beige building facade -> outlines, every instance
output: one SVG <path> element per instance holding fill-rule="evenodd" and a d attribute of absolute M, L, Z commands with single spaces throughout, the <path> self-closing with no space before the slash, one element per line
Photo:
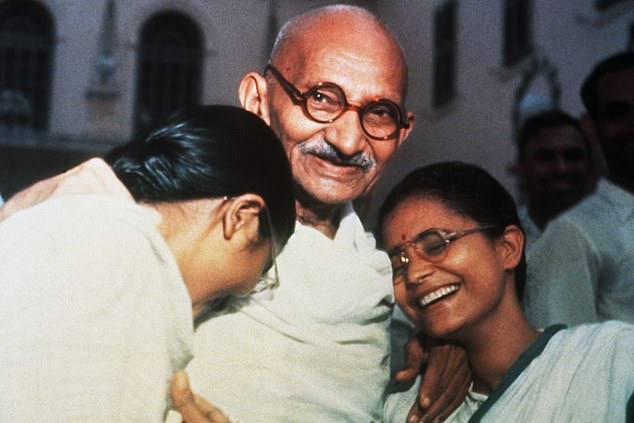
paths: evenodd
<path fill-rule="evenodd" d="M 100 154 L 142 132 L 171 111 L 197 103 L 237 104 L 237 85 L 242 75 L 249 70 L 263 70 L 274 35 L 282 22 L 308 9 L 336 2 L 317 0 L 0 0 L 0 192 L 5 198 L 38 179 L 66 169 L 86 157 Z M 514 179 L 508 170 L 515 157 L 514 130 L 520 119 L 531 110 L 556 105 L 577 116 L 583 111 L 577 92 L 581 81 L 598 59 L 631 46 L 634 21 L 634 0 L 362 0 L 349 2 L 376 12 L 394 30 L 406 50 L 410 65 L 410 81 L 407 107 L 416 114 L 416 128 L 387 171 L 374 196 L 377 203 L 394 182 L 414 167 L 439 160 L 456 159 L 481 164 L 514 191 Z"/>

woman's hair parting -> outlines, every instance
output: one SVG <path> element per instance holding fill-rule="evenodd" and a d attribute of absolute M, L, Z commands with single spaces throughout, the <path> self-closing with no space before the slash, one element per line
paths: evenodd
<path fill-rule="evenodd" d="M 147 135 L 116 148 L 107 155 L 106 160 L 112 167 L 115 173 L 128 189 L 136 201 L 145 203 L 174 202 L 210 198 L 230 197 L 248 193 L 259 194 L 266 203 L 276 239 L 282 246 L 293 232 L 295 223 L 295 210 L 292 177 L 287 158 L 279 140 L 267 124 L 254 114 L 240 108 L 231 106 L 207 105 L 174 115 Z M 264 210 L 261 214 L 261 222 L 267 222 Z M 266 223 L 259 226 L 266 233 Z"/>
<path fill-rule="evenodd" d="M 437 163 L 415 169 L 410 173 L 390 191 L 379 212 L 379 240 L 383 230 L 383 225 L 386 217 L 402 202 L 413 197 L 424 197 L 433 199 L 440 202 L 449 209 L 460 215 L 475 221 L 482 226 L 491 226 L 495 228 L 485 231 L 491 238 L 500 237 L 508 225 L 515 225 L 521 227 L 515 203 L 511 195 L 498 181 L 482 168 L 472 164 L 451 161 Z M 526 262 L 524 253 L 522 259 L 515 271 L 517 293 L 521 299 L 526 277 Z"/>

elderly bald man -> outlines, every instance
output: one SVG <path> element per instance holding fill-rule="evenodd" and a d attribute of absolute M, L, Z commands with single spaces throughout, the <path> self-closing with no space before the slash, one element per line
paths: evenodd
<path fill-rule="evenodd" d="M 248 72 L 239 83 L 240 104 L 266 121 L 279 137 L 290 162 L 296 188 L 296 230 L 278 259 L 279 287 L 243 298 L 231 298 L 222 312 L 212 312 L 196 327 L 195 358 L 187 368 L 194 390 L 221 408 L 229 418 L 248 422 L 374 422 L 382 420 L 383 401 L 390 378 L 390 331 L 394 301 L 391 282 L 391 268 L 387 255 L 376 249 L 373 237 L 366 232 L 351 203 L 369 192 L 398 148 L 404 143 L 414 127 L 414 117 L 405 107 L 408 74 L 404 53 L 391 31 L 373 15 L 362 8 L 339 5 L 312 10 L 289 21 L 280 31 L 264 73 Z M 464 396 L 449 393 L 465 392 L 470 379 L 466 367 L 449 378 L 461 353 L 444 355 L 451 347 L 437 349 L 438 364 L 430 363 L 422 392 L 423 402 L 440 397 L 429 410 L 416 403 L 410 416 L 414 422 L 426 415 L 445 417 Z M 419 345 L 413 344 L 418 358 L 422 356 Z M 414 375 L 411 367 L 401 378 Z M 445 388 L 449 379 L 454 390 Z"/>
<path fill-rule="evenodd" d="M 384 391 L 389 382 L 390 326 L 393 304 L 390 265 L 385 255 L 375 249 L 374 240 L 365 231 L 350 202 L 368 193 L 391 158 L 411 133 L 415 118 L 405 107 L 408 74 L 404 53 L 392 33 L 373 15 L 363 9 L 347 6 L 331 6 L 310 11 L 291 20 L 281 29 L 264 73 L 248 72 L 240 82 L 239 96 L 242 106 L 262 117 L 278 134 L 289 159 L 297 189 L 296 208 L 298 219 L 295 233 L 279 259 L 280 286 L 275 290 L 232 301 L 227 312 L 215 316 L 198 326 L 196 356 L 188 368 L 195 390 L 221 407 L 230 416 L 245 422 L 315 421 L 360 422 L 381 421 Z"/>

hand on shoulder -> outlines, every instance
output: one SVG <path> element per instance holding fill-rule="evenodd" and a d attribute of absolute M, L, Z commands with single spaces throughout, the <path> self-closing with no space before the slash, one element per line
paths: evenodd
<path fill-rule="evenodd" d="M 114 173 L 108 164 L 102 158 L 92 158 L 59 175 L 40 181 L 13 196 L 0 209 L 0 222 L 16 212 L 33 206 L 51 198 L 68 195 L 92 193 L 105 194 L 132 200 L 132 196 Z"/>

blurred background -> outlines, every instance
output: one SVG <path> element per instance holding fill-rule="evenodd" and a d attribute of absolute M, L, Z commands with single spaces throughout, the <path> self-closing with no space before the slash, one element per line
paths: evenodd
<path fill-rule="evenodd" d="M 37 180 L 65 170 L 90 156 L 101 155 L 178 109 L 200 103 L 237 104 L 237 86 L 242 75 L 249 70 L 263 70 L 277 30 L 289 18 L 311 8 L 334 3 L 356 4 L 374 12 L 393 29 L 406 51 L 411 68 L 407 107 L 416 115 L 416 127 L 409 140 L 398 153 L 366 205 L 369 221 L 387 189 L 412 168 L 438 160 L 455 159 L 476 163 L 486 168 L 512 192 L 517 194 L 512 167 L 515 157 L 514 133 L 525 118 L 536 112 L 557 106 L 577 117 L 584 111 L 578 93 L 581 82 L 598 60 L 612 53 L 634 47 L 634 0 L 376 0 L 354 1 L 295 0 L 0 0 L 0 193 L 5 199 Z"/>

